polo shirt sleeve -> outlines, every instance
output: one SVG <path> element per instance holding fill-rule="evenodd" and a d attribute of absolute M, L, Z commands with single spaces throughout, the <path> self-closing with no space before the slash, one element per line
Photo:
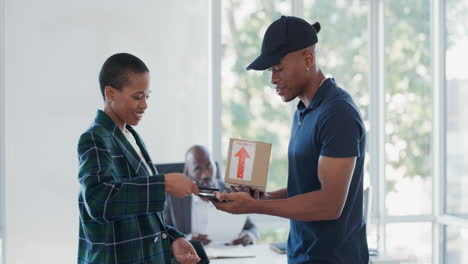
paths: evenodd
<path fill-rule="evenodd" d="M 323 156 L 340 158 L 349 157 L 358 157 L 361 155 L 360 150 L 360 143 L 364 136 L 364 130 L 360 115 L 355 108 L 354 108 L 345 101 L 340 101 L 335 103 L 324 112 L 323 119 L 319 126 L 319 140 L 321 147 L 320 155 Z"/>

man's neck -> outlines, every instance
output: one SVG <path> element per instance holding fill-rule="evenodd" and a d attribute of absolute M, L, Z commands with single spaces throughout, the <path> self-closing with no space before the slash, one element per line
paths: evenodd
<path fill-rule="evenodd" d="M 302 95 L 298 96 L 305 106 L 306 107 L 308 107 L 319 88 L 323 82 L 326 78 L 322 71 L 319 69 L 311 79 L 311 80 L 308 86 Z"/>

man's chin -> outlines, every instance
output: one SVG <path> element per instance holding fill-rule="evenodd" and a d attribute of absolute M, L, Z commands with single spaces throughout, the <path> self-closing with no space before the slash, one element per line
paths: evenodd
<path fill-rule="evenodd" d="M 294 97 L 290 98 L 292 97 L 281 96 L 281 100 L 286 103 L 291 102 L 293 99 L 294 101 Z"/>

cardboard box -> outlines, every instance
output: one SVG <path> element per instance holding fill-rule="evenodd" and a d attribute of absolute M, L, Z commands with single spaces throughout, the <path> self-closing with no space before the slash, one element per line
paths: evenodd
<path fill-rule="evenodd" d="M 271 151 L 271 144 L 262 142 L 237 139 L 231 138 L 229 144 L 227 163 L 224 181 L 227 185 L 231 186 L 242 185 L 251 187 L 262 191 L 266 190 L 267 181 L 269 166 Z"/>

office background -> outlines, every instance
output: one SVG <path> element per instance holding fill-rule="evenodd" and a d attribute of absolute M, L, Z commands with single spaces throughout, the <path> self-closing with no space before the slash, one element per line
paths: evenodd
<path fill-rule="evenodd" d="M 78 191 L 76 145 L 78 136 L 91 122 L 102 102 L 96 77 L 104 60 L 111 54 L 124 51 L 135 54 L 144 60 L 150 69 L 152 91 L 149 108 L 138 129 L 156 163 L 181 162 L 185 151 L 192 144 L 207 145 L 213 152 L 215 159 L 224 165 L 229 136 L 271 142 L 273 147 L 268 189 L 276 189 L 285 186 L 287 169 L 287 147 L 292 113 L 297 102 L 283 104 L 269 84 L 269 73 L 245 72 L 243 68 L 257 55 L 264 29 L 282 14 L 300 16 L 312 22 L 320 21 L 318 60 L 325 72 L 330 74 L 352 94 L 363 114 L 368 132 L 368 147 L 365 186 L 370 187 L 369 246 L 406 263 L 468 263 L 468 227 L 468 117 L 464 100 L 468 95 L 468 66 L 467 0 L 232 0 L 118 1 L 0 0 L 0 263 L 72 263 L 76 257 L 78 233 L 77 195 Z M 283 219 L 256 215 L 264 243 L 285 239 L 289 223 Z"/>

